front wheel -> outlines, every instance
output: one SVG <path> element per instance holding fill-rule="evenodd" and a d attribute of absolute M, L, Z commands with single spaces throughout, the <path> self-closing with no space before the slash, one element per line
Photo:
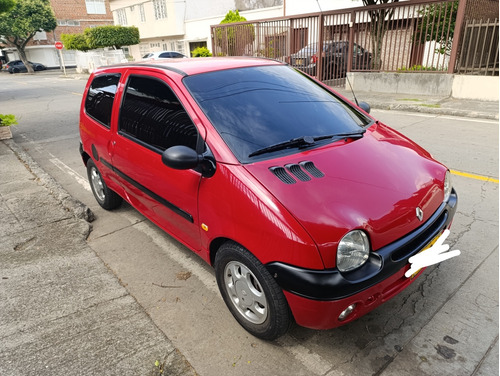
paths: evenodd
<path fill-rule="evenodd" d="M 256 337 L 267 340 L 274 340 L 287 332 L 293 320 L 288 304 L 282 291 L 265 267 L 257 258 L 241 246 L 232 242 L 226 242 L 221 246 L 216 255 L 215 262 L 215 269 L 218 286 L 225 303 L 239 324 Z"/>
<path fill-rule="evenodd" d="M 122 198 L 116 193 L 107 187 L 100 173 L 92 159 L 89 159 L 87 163 L 87 173 L 88 177 L 94 197 L 101 207 L 107 210 L 111 210 L 117 208 L 122 202 Z"/>

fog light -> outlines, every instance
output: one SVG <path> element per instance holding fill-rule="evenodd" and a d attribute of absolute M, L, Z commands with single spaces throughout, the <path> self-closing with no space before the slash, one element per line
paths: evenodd
<path fill-rule="evenodd" d="M 354 310 L 356 306 L 356 303 L 350 305 L 339 315 L 338 320 L 340 321 L 344 321 Z"/>

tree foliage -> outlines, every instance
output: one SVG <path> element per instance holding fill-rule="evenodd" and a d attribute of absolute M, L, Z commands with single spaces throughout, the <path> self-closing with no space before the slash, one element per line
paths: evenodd
<path fill-rule="evenodd" d="M 137 44 L 140 42 L 139 30 L 137 27 L 109 26 L 103 26 L 92 28 L 87 28 L 83 34 L 62 34 L 61 39 L 65 47 L 69 50 L 87 51 L 92 49 L 108 47 L 121 48 L 121 46 L 127 46 Z"/>
<path fill-rule="evenodd" d="M 0 14 L 1 14 L 10 10 L 14 7 L 15 3 L 15 0 L 0 0 Z"/>
<path fill-rule="evenodd" d="M 69 50 L 75 50 L 82 51 L 86 52 L 86 51 L 90 50 L 90 48 L 85 38 L 84 34 L 61 34 L 61 41 L 62 41 L 65 48 Z"/>
<path fill-rule="evenodd" d="M 453 2 L 442 4 L 435 4 L 427 6 L 419 12 L 421 17 L 414 39 L 417 43 L 423 43 L 433 41 L 437 42 L 440 46 L 435 52 L 450 55 L 452 44 L 459 3 L 458 0 Z"/>
<path fill-rule="evenodd" d="M 255 38 L 255 30 L 252 24 L 240 25 L 222 28 L 218 28 L 216 31 L 216 37 L 217 45 L 223 48 L 229 56 L 239 56 L 244 54 L 245 45 L 241 43 L 237 43 L 237 41 L 244 41 L 247 43 L 253 42 Z M 220 23 L 220 25 L 241 22 L 245 22 L 246 18 L 240 15 L 238 10 L 234 11 L 234 12 L 230 10 L 225 16 L 225 17 Z"/>
<path fill-rule="evenodd" d="M 212 55 L 212 53 L 205 47 L 196 47 L 192 52 L 192 57 L 211 57 Z"/>
<path fill-rule="evenodd" d="M 120 48 L 124 46 L 139 44 L 140 38 L 139 29 L 134 26 L 129 27 L 117 26 L 101 26 L 93 28 L 87 28 L 84 32 L 85 39 L 90 49 L 109 47 Z"/>
<path fill-rule="evenodd" d="M 29 73 L 33 73 L 33 70 L 26 57 L 25 48 L 27 44 L 34 36 L 37 32 L 44 31 L 48 32 L 53 30 L 57 27 L 56 19 L 52 10 L 49 0 L 17 0 L 15 5 L 10 11 L 0 14 L 0 41 L 9 46 L 16 48 L 21 59 L 27 68 Z"/>
<path fill-rule="evenodd" d="M 228 10 L 230 11 L 225 15 L 225 18 L 219 23 L 221 24 L 234 23 L 247 21 L 245 17 L 239 15 L 239 11 L 237 9 L 234 13 L 232 10 Z"/>

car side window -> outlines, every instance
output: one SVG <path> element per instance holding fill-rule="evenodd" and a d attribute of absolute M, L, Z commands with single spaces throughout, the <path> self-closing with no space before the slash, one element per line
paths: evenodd
<path fill-rule="evenodd" d="M 168 52 L 163 52 L 165 53 L 161 53 L 159 56 L 159 58 L 170 58 L 171 56 L 172 55 Z"/>
<path fill-rule="evenodd" d="M 108 75 L 102 75 L 94 78 L 89 88 L 85 103 L 85 109 L 86 113 L 109 129 L 110 125 L 111 115 L 113 103 L 117 88 L 120 78 L 120 74 L 110 74 Z"/>
<path fill-rule="evenodd" d="M 131 76 L 127 85 L 121 109 L 119 123 L 119 133 L 140 143 L 147 147 L 161 152 L 172 146 L 183 145 L 196 150 L 198 132 L 191 119 L 174 93 L 166 83 L 158 79 L 140 76 Z"/>

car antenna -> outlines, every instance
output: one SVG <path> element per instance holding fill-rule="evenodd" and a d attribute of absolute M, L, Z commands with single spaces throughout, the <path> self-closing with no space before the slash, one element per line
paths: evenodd
<path fill-rule="evenodd" d="M 322 9 L 320 5 L 319 0 L 316 0 L 317 3 L 320 10 L 320 13 L 323 13 Z"/>
<path fill-rule="evenodd" d="M 359 104 L 354 92 L 353 88 L 348 77 L 348 75 L 346 72 L 346 79 L 349 85 L 355 101 L 356 104 L 359 108 Z"/>

